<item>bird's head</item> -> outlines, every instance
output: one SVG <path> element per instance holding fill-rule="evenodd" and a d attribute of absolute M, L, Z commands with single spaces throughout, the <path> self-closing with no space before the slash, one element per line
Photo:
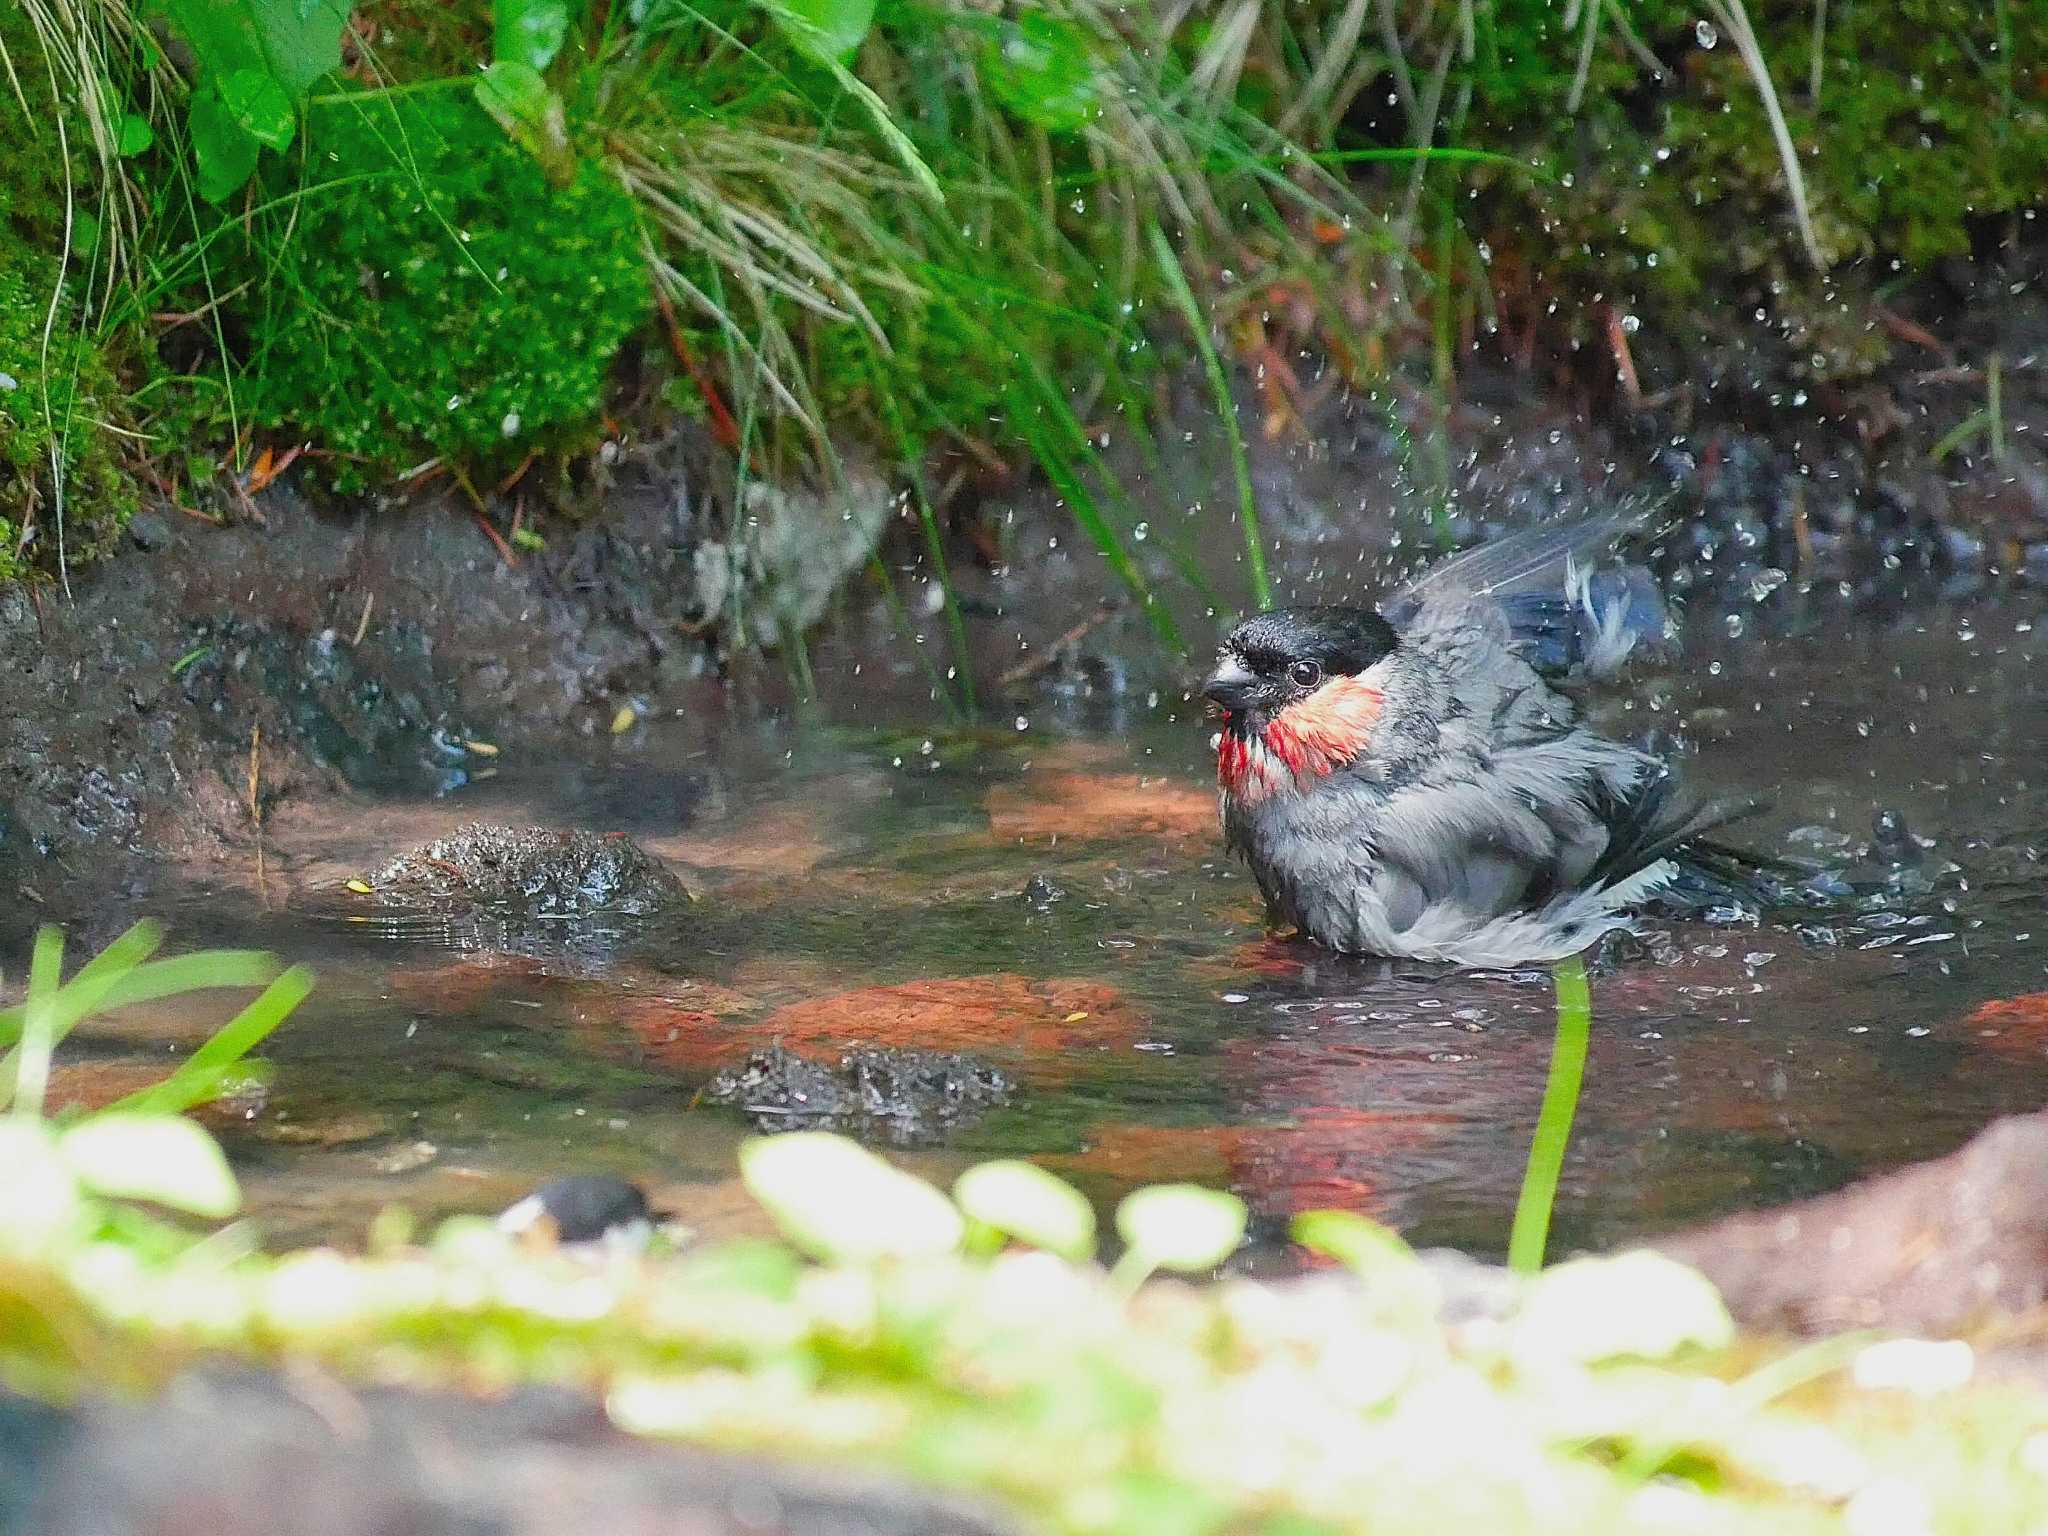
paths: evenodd
<path fill-rule="evenodd" d="M 1398 637 L 1384 618 L 1370 609 L 1328 606 L 1271 611 L 1242 622 L 1224 642 L 1202 693 L 1221 714 L 1224 728 L 1219 739 L 1219 780 L 1226 792 L 1254 801 L 1291 788 L 1301 790 L 1365 751 L 1383 702 L 1377 666 L 1395 651 Z"/>

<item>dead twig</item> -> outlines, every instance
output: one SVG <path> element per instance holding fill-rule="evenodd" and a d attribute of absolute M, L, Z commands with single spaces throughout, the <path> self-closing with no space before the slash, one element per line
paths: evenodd
<path fill-rule="evenodd" d="M 1627 329 L 1617 308 L 1609 304 L 1605 309 L 1605 326 L 1608 343 L 1616 365 L 1617 375 L 1630 410 L 1640 412 L 1644 407 L 1644 398 L 1628 338 Z"/>
<path fill-rule="evenodd" d="M 501 497 L 511 491 L 528 472 L 538 457 L 538 449 L 528 453 L 513 470 L 502 479 L 495 488 L 495 493 Z"/>
<path fill-rule="evenodd" d="M 714 383 L 700 366 L 684 338 L 674 306 L 659 277 L 651 275 L 651 283 L 672 353 L 688 375 L 706 406 L 714 438 L 723 448 L 738 449 L 742 439 L 740 427 L 725 404 Z"/>
<path fill-rule="evenodd" d="M 997 688 L 1009 688 L 1030 680 L 1056 665 L 1062 653 L 1080 641 L 1114 615 L 1116 609 L 1105 607 L 1073 626 L 1045 646 L 1035 655 L 1013 666 L 998 677 Z"/>
<path fill-rule="evenodd" d="M 490 520 L 486 505 L 465 472 L 451 466 L 451 473 L 456 483 L 471 503 L 472 514 L 477 525 L 495 547 L 504 563 L 510 568 L 517 569 L 520 564 L 518 554 Z"/>
<path fill-rule="evenodd" d="M 1874 306 L 1876 317 L 1887 332 L 1900 339 L 1935 353 L 1943 359 L 1944 363 L 1952 367 L 1957 363 L 1957 355 L 1953 348 L 1922 326 L 1882 304 L 1878 304 Z"/>

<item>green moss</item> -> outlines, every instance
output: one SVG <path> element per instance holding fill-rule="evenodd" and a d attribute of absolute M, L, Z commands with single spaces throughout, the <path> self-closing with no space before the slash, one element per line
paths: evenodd
<path fill-rule="evenodd" d="M 1498 6 L 1470 74 L 1474 105 L 1466 140 L 1516 154 L 1541 168 L 1541 178 L 1484 173 L 1491 190 L 1480 232 L 1512 251 L 1539 291 L 1600 298 L 1635 310 L 1668 334 L 1697 334 L 1694 311 L 1706 295 L 1725 306 L 1750 288 L 1764 295 L 1799 373 L 1836 379 L 1866 373 L 1882 360 L 1886 345 L 1842 294 L 1966 251 L 1980 221 L 2039 204 L 2048 185 L 2048 100 L 2041 68 L 2048 59 L 2048 8 L 1941 0 L 1837 6 L 1830 11 L 1818 97 L 1811 94 L 1814 7 L 1804 1 L 1749 6 L 1806 182 L 1816 242 L 1832 270 L 1824 283 L 1801 250 L 1783 168 L 1757 83 L 1728 39 L 1702 49 L 1695 8 L 1654 2 L 1627 7 L 1633 24 L 1670 73 L 1654 82 L 1606 25 L 1592 56 L 1582 102 L 1567 109 L 1580 38 L 1563 36 L 1554 7 L 1513 0 Z"/>
<path fill-rule="evenodd" d="M 74 300 L 97 231 L 89 159 L 74 152 L 71 168 L 73 276 L 59 281 L 67 210 L 67 178 L 46 78 L 36 67 L 17 68 L 31 114 L 8 88 L 0 94 L 0 272 L 0 582 L 59 568 L 61 507 L 61 562 L 72 570 L 107 552 L 135 507 L 134 487 L 120 460 L 112 427 L 124 413 L 124 394 L 110 356 L 119 340 L 104 338 Z M 17 16 L 0 23 L 0 45 L 25 67 L 36 59 L 34 36 Z M 89 142 L 75 117 L 67 124 L 73 145 Z"/>
<path fill-rule="evenodd" d="M 600 166 L 580 162 L 567 186 L 552 186 L 533 157 L 512 143 L 464 90 L 444 90 L 320 109 L 309 126 L 311 163 L 328 175 L 258 231 L 248 258 L 266 280 L 252 286 L 253 303 L 236 314 L 253 342 L 241 386 L 244 407 L 261 426 L 290 432 L 333 454 L 337 483 L 347 488 L 438 454 L 462 469 L 488 470 L 538 451 L 573 451 L 592 442 L 613 357 L 650 308 L 633 208 Z"/>

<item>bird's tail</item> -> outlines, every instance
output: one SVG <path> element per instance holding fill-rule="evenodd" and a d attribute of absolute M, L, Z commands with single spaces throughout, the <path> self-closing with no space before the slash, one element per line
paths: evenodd
<path fill-rule="evenodd" d="M 1595 885 L 1610 885 L 1661 861 L 1672 860 L 1683 873 L 1698 875 L 1739 891 L 1755 891 L 1760 899 L 1771 881 L 1796 872 L 1792 866 L 1769 856 L 1751 853 L 1710 837 L 1711 833 L 1763 811 L 1767 803 L 1753 798 L 1694 801 L 1685 795 L 1675 774 L 1652 771 L 1623 793 L 1610 796 L 1599 808 L 1609 834 L 1609 845 L 1589 877 Z"/>

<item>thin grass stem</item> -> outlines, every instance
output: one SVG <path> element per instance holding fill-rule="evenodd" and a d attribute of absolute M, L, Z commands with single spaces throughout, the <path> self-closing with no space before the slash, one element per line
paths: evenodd
<path fill-rule="evenodd" d="M 1557 1030 L 1547 1081 L 1510 1235 L 1509 1268 L 1521 1275 L 1535 1275 L 1543 1266 L 1557 1189 L 1577 1110 L 1587 1053 L 1591 1014 L 1590 992 L 1582 959 L 1574 955 L 1555 966 Z"/>

